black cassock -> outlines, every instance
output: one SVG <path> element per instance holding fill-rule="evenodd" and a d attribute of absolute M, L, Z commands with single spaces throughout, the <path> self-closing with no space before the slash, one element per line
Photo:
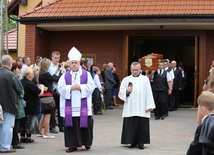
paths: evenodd
<path fill-rule="evenodd" d="M 80 128 L 80 117 L 73 117 L 73 127 L 65 127 L 64 136 L 65 143 L 65 147 L 73 148 L 82 147 L 83 144 L 86 147 L 90 147 L 92 145 L 93 137 L 93 118 L 92 116 L 88 116 L 88 127 L 86 128 Z"/>
<path fill-rule="evenodd" d="M 134 116 L 132 117 L 125 117 L 123 121 L 123 127 L 122 131 L 121 144 L 149 144 L 150 142 L 150 137 L 149 122 L 149 118 Z"/>

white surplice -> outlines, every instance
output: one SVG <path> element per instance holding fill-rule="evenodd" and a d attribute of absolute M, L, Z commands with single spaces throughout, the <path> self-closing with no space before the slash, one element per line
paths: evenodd
<path fill-rule="evenodd" d="M 65 117 L 65 100 L 71 98 L 72 102 L 72 115 L 73 117 L 78 116 L 80 116 L 81 100 L 81 98 L 85 98 L 87 97 L 88 112 L 88 116 L 91 116 L 92 114 L 92 94 L 95 88 L 95 85 L 93 80 L 89 72 L 87 72 L 88 76 L 88 79 L 87 84 L 81 84 L 80 83 L 80 77 L 82 74 L 82 69 L 81 66 L 77 72 L 73 72 L 71 69 L 70 73 L 72 76 L 72 84 L 80 84 L 80 86 L 81 88 L 81 90 L 72 90 L 71 92 L 71 85 L 67 85 L 66 86 L 65 75 L 64 73 L 60 78 L 58 82 L 58 90 L 60 94 L 60 115 L 61 117 Z"/>
<path fill-rule="evenodd" d="M 150 112 L 145 113 L 147 109 L 154 109 L 155 107 L 155 105 L 151 88 L 149 78 L 143 75 L 139 75 L 138 77 L 134 77 L 131 75 L 126 77 L 122 80 L 122 82 L 120 86 L 119 94 L 118 95 L 120 99 L 124 101 L 124 105 L 123 110 L 122 117 L 128 117 L 137 116 L 141 117 L 150 118 Z M 127 98 L 126 94 L 127 94 L 126 90 L 128 86 L 128 85 L 130 81 L 133 85 L 133 89 L 129 96 Z"/>

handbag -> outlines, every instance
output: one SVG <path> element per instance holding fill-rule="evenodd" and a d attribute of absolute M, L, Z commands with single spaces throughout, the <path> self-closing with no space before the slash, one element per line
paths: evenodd
<path fill-rule="evenodd" d="M 49 92 L 44 92 L 42 96 L 40 97 L 40 101 L 42 109 L 45 110 L 50 110 L 54 108 L 55 106 L 55 101 L 52 94 Z"/>

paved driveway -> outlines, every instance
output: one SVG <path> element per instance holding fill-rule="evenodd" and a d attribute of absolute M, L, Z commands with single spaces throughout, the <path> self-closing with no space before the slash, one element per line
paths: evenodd
<path fill-rule="evenodd" d="M 189 145 L 193 138 L 194 133 L 196 126 L 196 109 L 188 109 L 190 108 L 179 109 L 173 112 L 170 112 L 168 117 L 164 120 L 154 120 L 154 116 L 152 115 L 150 120 L 150 124 L 151 144 L 145 146 L 145 150 L 140 150 L 137 148 L 132 149 L 128 148 L 128 146 L 120 144 L 122 121 L 121 112 L 122 114 L 122 107 L 119 107 L 112 110 L 108 110 L 99 116 L 95 115 L 94 118 L 94 136 L 93 145 L 91 150 L 87 151 L 83 148 L 79 148 L 77 152 L 70 153 L 77 155 L 79 154 L 84 155 L 185 155 L 187 149 Z M 20 155 L 61 155 L 66 154 L 64 144 L 64 134 L 62 133 L 56 134 L 56 139 L 44 139 L 40 137 L 32 136 L 36 142 L 29 144 L 23 144 L 26 148 L 22 150 L 18 150 L 15 154 Z"/>

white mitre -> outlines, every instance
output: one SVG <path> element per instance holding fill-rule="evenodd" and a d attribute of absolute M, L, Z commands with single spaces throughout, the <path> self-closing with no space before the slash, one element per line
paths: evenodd
<path fill-rule="evenodd" d="M 82 54 L 78 51 L 80 50 L 78 50 L 74 47 L 72 47 L 68 54 L 68 57 L 70 61 L 80 61 L 82 56 Z"/>

